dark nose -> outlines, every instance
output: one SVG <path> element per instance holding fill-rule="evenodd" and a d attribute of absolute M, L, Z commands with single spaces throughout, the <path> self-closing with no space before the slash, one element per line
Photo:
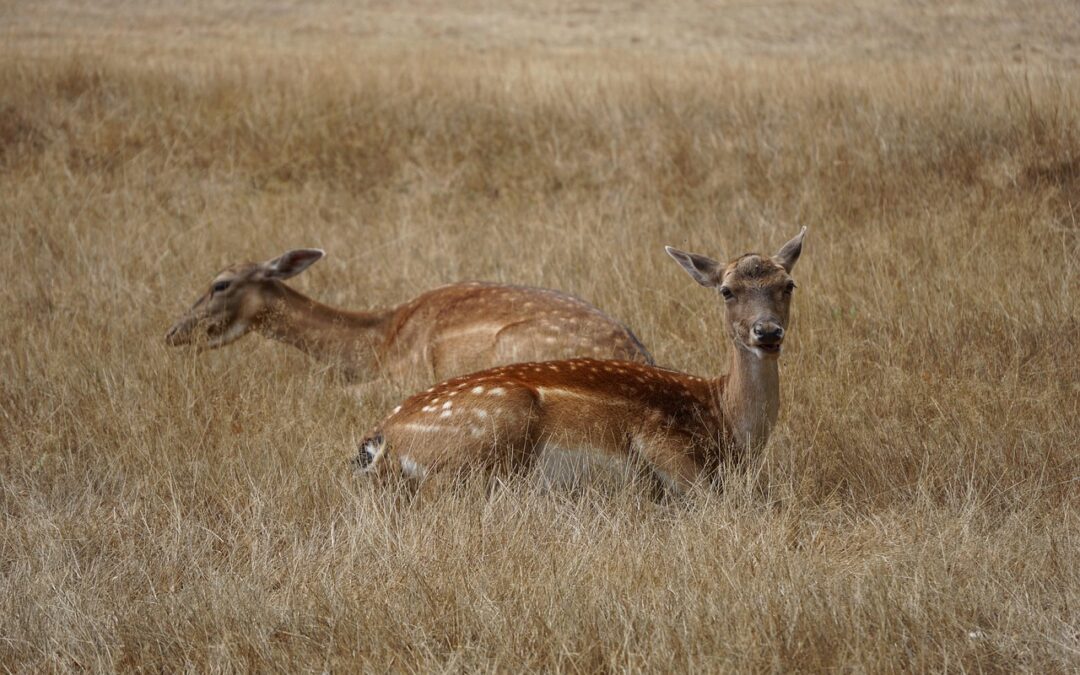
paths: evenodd
<path fill-rule="evenodd" d="M 772 321 L 762 321 L 754 324 L 753 329 L 753 333 L 755 338 L 759 344 L 773 345 L 782 343 L 784 335 L 784 328 Z"/>

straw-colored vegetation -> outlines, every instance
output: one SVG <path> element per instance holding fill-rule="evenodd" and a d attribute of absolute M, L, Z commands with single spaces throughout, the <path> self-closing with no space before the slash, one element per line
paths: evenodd
<path fill-rule="evenodd" d="M 1080 43 L 1072 3 L 863 6 L 832 15 L 829 3 L 672 9 L 550 4 L 363 7 L 354 3 L 130 3 L 3 3 L 0 12 L 0 368 L 0 669 L 563 670 L 1073 670 L 1080 665 L 1080 224 Z M 796 275 L 795 319 L 783 361 L 781 425 L 751 471 L 682 503 L 658 503 L 636 494 L 543 494 L 526 482 L 485 494 L 469 486 L 418 505 L 365 486 L 346 469 L 357 440 L 416 383 L 388 383 L 359 407 L 330 374 L 287 348 L 253 336 L 210 355 L 165 348 L 162 334 L 222 265 L 302 246 L 324 247 L 330 256 L 293 283 L 336 306 L 392 304 L 439 283 L 474 277 L 558 287 L 589 299 L 634 327 L 661 364 L 708 375 L 727 363 L 719 304 L 663 255 L 664 243 L 721 257 L 776 247 L 805 223 L 811 229 Z"/>

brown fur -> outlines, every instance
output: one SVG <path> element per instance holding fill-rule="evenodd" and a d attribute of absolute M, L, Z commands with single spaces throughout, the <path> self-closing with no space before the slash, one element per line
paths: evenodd
<path fill-rule="evenodd" d="M 225 346 L 252 330 L 300 349 L 319 360 L 336 364 L 351 381 L 363 381 L 380 371 L 400 380 L 416 372 L 431 381 L 512 362 L 586 356 L 652 362 L 647 350 L 628 329 L 593 306 L 573 296 L 553 290 L 480 282 L 460 283 L 433 289 L 398 307 L 371 311 L 344 311 L 321 304 L 284 284 L 283 279 L 299 273 L 321 256 L 321 252 L 309 251 L 306 259 L 293 261 L 291 268 L 277 260 L 230 267 L 217 275 L 210 288 L 168 332 L 166 341 L 175 345 L 194 343 L 210 347 Z M 227 289 L 214 292 L 214 284 L 228 283 Z"/>
<path fill-rule="evenodd" d="M 763 322 L 782 328 L 788 319 L 791 281 L 788 272 L 801 251 L 802 232 L 790 252 L 787 245 L 773 258 L 746 255 L 724 266 L 702 256 L 672 251 L 672 255 L 703 285 L 727 288 L 734 294 L 725 303 L 730 335 L 735 343 L 730 374 L 709 380 L 640 363 L 586 359 L 514 364 L 449 380 L 405 400 L 362 445 L 356 464 L 376 476 L 424 479 L 436 473 L 453 474 L 476 469 L 500 472 L 521 472 L 545 462 L 545 455 L 586 455 L 609 465 L 639 466 L 663 485 L 677 492 L 713 477 L 721 463 L 740 461 L 746 453 L 765 444 L 779 409 L 778 351 L 762 351 L 772 343 L 756 338 L 751 329 Z"/>

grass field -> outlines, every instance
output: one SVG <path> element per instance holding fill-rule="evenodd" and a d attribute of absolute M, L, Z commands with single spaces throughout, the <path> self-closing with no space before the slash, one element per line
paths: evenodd
<path fill-rule="evenodd" d="M 632 3 L 254 3 L 0 2 L 0 340 L 0 670 L 666 671 L 1075 671 L 1080 665 L 1080 15 L 1071 3 L 735 3 L 638 6 Z M 634 494 L 545 495 L 526 482 L 487 494 L 469 486 L 416 505 L 363 484 L 346 468 L 357 439 L 419 382 L 385 382 L 366 406 L 354 404 L 333 374 L 290 349 L 253 337 L 205 356 L 164 347 L 164 331 L 224 265 L 306 245 L 329 253 L 293 285 L 328 303 L 352 308 L 396 303 L 444 281 L 488 279 L 558 287 L 588 299 L 631 325 L 662 365 L 715 375 L 728 363 L 719 305 L 662 253 L 664 243 L 725 258 L 778 245 L 808 225 L 782 379 L 781 421 L 763 455 L 723 490 L 669 505 Z"/>

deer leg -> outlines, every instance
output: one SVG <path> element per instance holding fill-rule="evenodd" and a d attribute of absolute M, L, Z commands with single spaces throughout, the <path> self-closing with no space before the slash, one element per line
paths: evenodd
<path fill-rule="evenodd" d="M 706 479 L 705 465 L 696 456 L 692 439 L 688 435 L 668 431 L 648 435 L 642 434 L 632 439 L 632 447 L 635 454 L 645 461 L 653 474 L 667 492 L 676 496 L 683 496 L 697 484 Z"/>

